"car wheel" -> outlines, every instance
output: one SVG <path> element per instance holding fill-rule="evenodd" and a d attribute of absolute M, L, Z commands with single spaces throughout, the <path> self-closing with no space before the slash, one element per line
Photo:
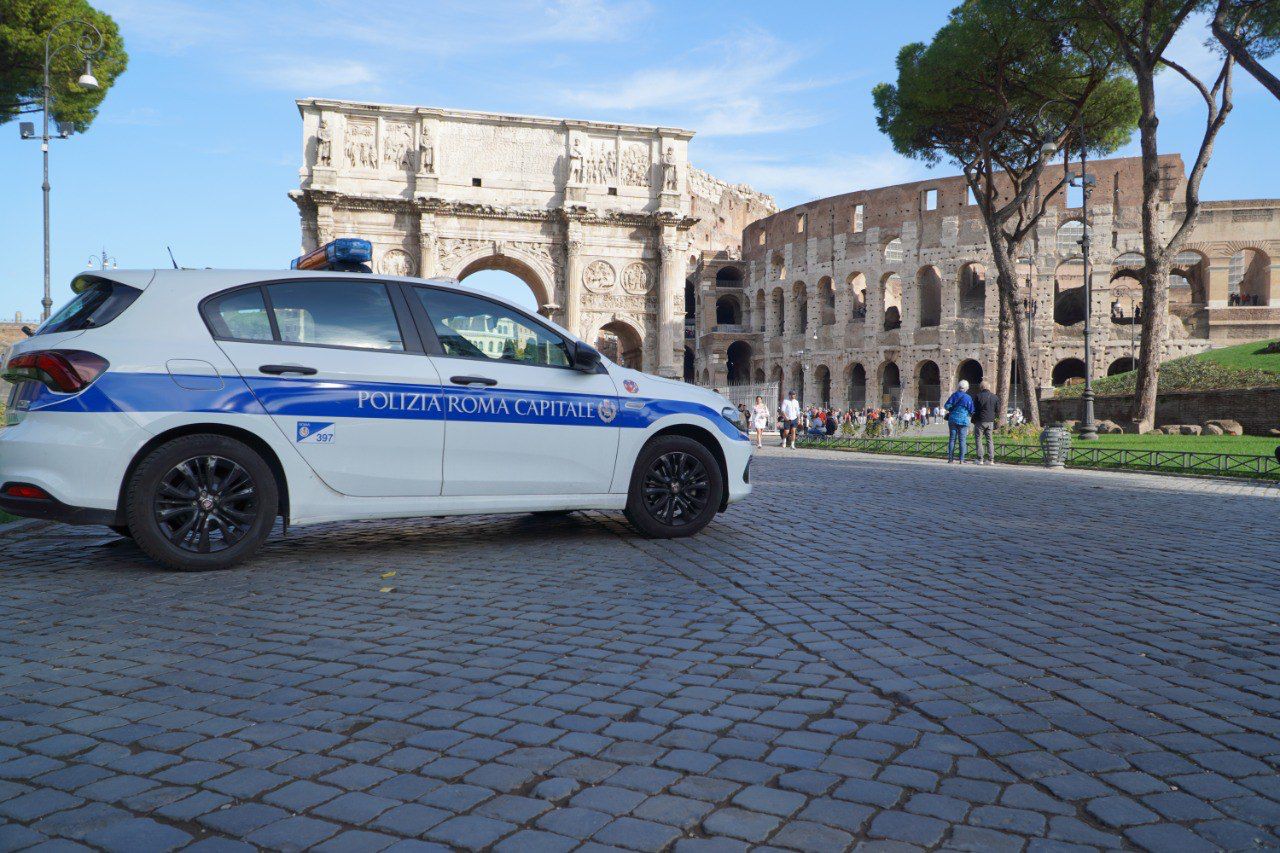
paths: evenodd
<path fill-rule="evenodd" d="M 138 466 L 129 483 L 126 502 L 128 524 L 139 547 L 151 557 L 172 568 L 187 571 L 225 569 L 253 555 L 267 537 L 278 513 L 278 489 L 273 472 L 257 452 L 240 441 L 221 435 L 199 434 L 178 438 L 155 449 Z"/>
<path fill-rule="evenodd" d="M 643 448 L 633 469 L 626 510 L 627 519 L 644 535 L 657 538 L 675 538 L 693 535 L 702 530 L 714 517 L 719 508 L 724 488 L 722 472 L 713 455 L 699 442 L 683 436 L 671 435 L 653 440 Z"/>

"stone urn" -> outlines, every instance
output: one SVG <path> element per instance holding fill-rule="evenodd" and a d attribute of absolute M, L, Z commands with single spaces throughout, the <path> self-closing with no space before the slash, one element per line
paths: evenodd
<path fill-rule="evenodd" d="M 1063 424 L 1059 423 L 1047 427 L 1042 431 L 1040 440 L 1045 468 L 1060 469 L 1064 468 L 1070 446 L 1070 432 Z"/>

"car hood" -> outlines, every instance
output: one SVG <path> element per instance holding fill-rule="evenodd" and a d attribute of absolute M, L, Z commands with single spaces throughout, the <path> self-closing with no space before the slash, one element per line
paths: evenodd
<path fill-rule="evenodd" d="M 632 395 L 639 397 L 676 400 L 704 405 L 719 413 L 725 406 L 731 406 L 730 402 L 720 394 L 704 388 L 681 381 L 660 377 L 610 363 L 610 371 L 617 383 L 620 396 L 625 397 Z M 633 383 L 634 389 L 627 383 Z"/>

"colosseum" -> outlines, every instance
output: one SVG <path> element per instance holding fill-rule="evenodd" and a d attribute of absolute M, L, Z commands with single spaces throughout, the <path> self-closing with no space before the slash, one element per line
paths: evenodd
<path fill-rule="evenodd" d="M 962 176 L 956 176 L 843 194 L 803 204 L 754 221 L 744 228 L 742 260 L 709 252 L 696 259 L 686 286 L 685 380 L 722 388 L 748 385 L 772 396 L 793 388 L 806 403 L 844 407 L 933 405 L 956 379 L 978 380 L 996 365 L 998 306 L 991 255 L 983 223 Z M 1083 227 L 1080 199 L 1058 193 L 1018 262 L 1020 323 L 1029 323 L 1041 394 L 1085 376 L 1083 333 L 1085 309 L 1092 310 L 1094 377 L 1132 369 L 1140 335 L 1140 159 L 1120 158 L 1090 163 L 1089 172 L 1098 181 L 1089 201 L 1093 299 L 1086 307 L 1080 240 Z M 1280 334 L 1280 229 L 1280 200 L 1207 201 L 1185 250 L 1178 255 L 1170 282 L 1170 330 L 1163 359 Z M 1180 214 L 1186 171 L 1179 155 L 1164 156 L 1160 212 L 1167 229 Z"/>

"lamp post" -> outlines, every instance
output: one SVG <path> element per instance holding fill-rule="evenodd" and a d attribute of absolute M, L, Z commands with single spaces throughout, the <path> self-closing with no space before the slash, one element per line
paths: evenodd
<path fill-rule="evenodd" d="M 1031 349 L 1033 330 L 1033 323 L 1038 311 L 1038 304 L 1033 295 L 1033 272 L 1029 264 L 1027 275 L 1027 289 L 1022 301 L 1023 314 L 1026 322 L 1026 335 L 1028 346 L 1026 356 L 1029 362 L 1032 356 Z M 1032 375 L 1031 364 L 1029 363 L 1024 367 L 1019 366 L 1028 376 Z M 1013 380 L 1016 389 L 1018 383 L 1018 379 L 1016 371 Z M 1018 404 L 1019 398 L 1015 392 L 1015 409 Z"/>
<path fill-rule="evenodd" d="M 1091 273 L 1091 245 L 1089 225 L 1089 201 L 1096 178 L 1087 173 L 1087 140 L 1083 112 L 1081 112 L 1078 129 L 1080 149 L 1080 173 L 1068 173 L 1069 186 L 1082 188 L 1082 234 L 1079 243 L 1082 252 L 1085 298 L 1084 335 L 1085 386 L 1083 394 L 1083 414 L 1079 434 L 1081 440 L 1090 441 L 1098 438 L 1094 412 L 1095 397 L 1092 382 L 1093 361 L 1092 356 L 1092 321 L 1093 307 Z M 1044 104 L 1037 113 L 1037 122 L 1047 107 L 1054 103 L 1068 103 L 1060 99 L 1052 99 Z M 1041 149 L 1044 156 L 1052 156 L 1056 151 L 1056 146 L 1047 142 Z M 1069 166 L 1070 152 L 1063 152 L 1065 164 Z"/>
<path fill-rule="evenodd" d="M 116 257 L 109 255 L 104 247 L 100 254 L 96 254 L 89 256 L 86 266 L 86 268 L 91 270 L 96 268 L 102 270 L 118 268 L 118 262 Z"/>
<path fill-rule="evenodd" d="M 50 74 L 52 61 L 61 51 L 73 47 L 85 61 L 85 69 L 76 82 L 85 89 L 96 89 L 100 86 L 92 71 L 92 57 L 102 49 L 104 41 L 101 33 L 93 23 L 79 19 L 70 19 L 53 26 L 45 36 L 42 96 L 42 132 L 40 136 L 43 159 L 43 279 L 42 321 L 49 318 L 52 306 L 50 279 L 50 211 L 49 144 L 50 140 L 49 117 L 51 94 Z M 53 49 L 52 38 L 57 31 L 68 26 L 77 26 L 81 30 L 79 38 Z M 66 139 L 72 132 L 70 123 L 58 122 L 57 138 Z M 35 139 L 34 128 L 30 123 L 22 123 L 20 130 L 23 139 Z"/>

